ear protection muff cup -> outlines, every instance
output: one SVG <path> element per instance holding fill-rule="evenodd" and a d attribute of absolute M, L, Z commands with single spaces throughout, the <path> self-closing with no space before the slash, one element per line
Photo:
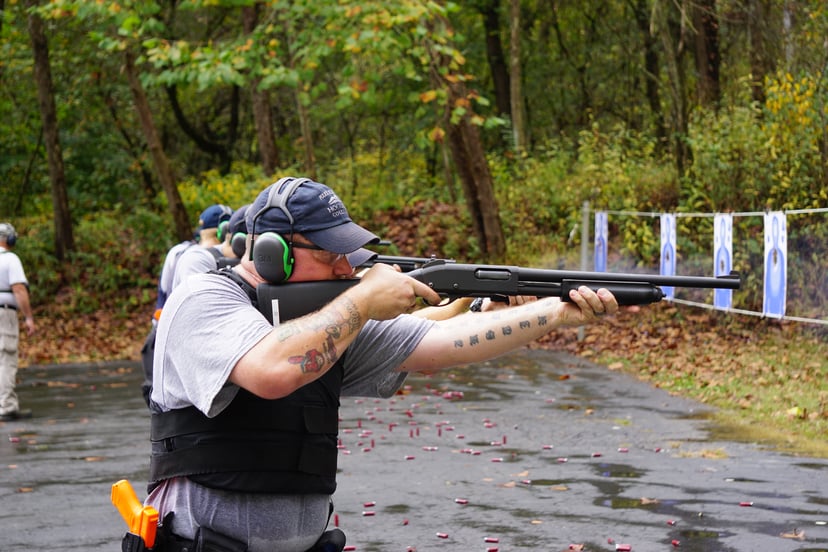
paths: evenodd
<path fill-rule="evenodd" d="M 223 242 L 225 237 L 225 233 L 229 225 L 229 218 L 228 220 L 220 222 L 217 228 L 217 239 L 219 242 Z"/>
<path fill-rule="evenodd" d="M 284 282 L 289 278 L 292 272 L 294 262 L 289 245 L 280 235 L 272 232 L 267 232 L 258 236 L 255 241 L 253 263 L 260 276 L 269 282 Z"/>
<path fill-rule="evenodd" d="M 254 236 L 250 249 L 250 255 L 257 271 L 267 282 L 274 284 L 283 283 L 292 274 L 294 263 L 292 248 L 293 225 L 294 219 L 287 207 L 287 201 L 298 187 L 311 179 L 286 177 L 273 184 L 264 207 L 257 212 L 253 219 L 252 228 L 247 228 Z M 290 243 L 285 241 L 280 235 L 272 232 L 265 232 L 257 237 L 255 229 L 256 222 L 264 213 L 273 208 L 280 208 L 288 219 L 290 224 Z M 285 185 L 285 191 L 280 191 L 281 187 Z"/>
<path fill-rule="evenodd" d="M 236 232 L 231 238 L 230 242 L 231 248 L 234 254 L 238 258 L 242 258 L 245 253 L 246 249 L 246 240 L 247 234 L 242 232 Z"/>

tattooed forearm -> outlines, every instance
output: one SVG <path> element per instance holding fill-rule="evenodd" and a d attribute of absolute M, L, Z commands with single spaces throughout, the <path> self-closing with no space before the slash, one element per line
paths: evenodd
<path fill-rule="evenodd" d="M 467 339 L 455 339 L 453 343 L 455 348 L 462 348 L 467 345 L 472 348 L 478 345 L 483 341 L 493 341 L 500 337 L 511 336 L 515 330 L 511 324 L 505 324 L 499 328 L 490 328 L 483 331 L 482 336 L 478 334 L 469 335 Z M 532 321 L 528 319 L 517 322 L 517 328 L 520 330 L 526 330 L 533 327 Z M 549 323 L 547 315 L 538 315 L 534 325 L 541 327 L 545 326 Z M 500 317 L 494 317 L 496 321 Z"/>
<path fill-rule="evenodd" d="M 303 373 L 317 373 L 322 371 L 325 367 L 325 355 L 316 349 L 310 349 L 303 355 L 298 355 L 289 357 L 289 363 L 298 365 Z"/>
<path fill-rule="evenodd" d="M 289 357 L 289 363 L 298 365 L 303 373 L 317 373 L 325 370 L 336 362 L 339 355 L 335 340 L 340 334 L 340 330 L 336 326 L 328 327 L 327 333 L 328 333 L 322 352 L 316 349 L 310 349 L 303 355 L 293 356 Z"/>
<path fill-rule="evenodd" d="M 323 372 L 335 363 L 339 356 L 338 341 L 346 335 L 351 335 L 359 331 L 362 325 L 362 319 L 358 308 L 349 297 L 341 297 L 330 306 L 308 317 L 304 317 L 298 321 L 281 325 L 276 328 L 278 339 L 282 341 L 306 331 L 317 333 L 324 330 L 325 338 L 321 348 L 309 348 L 304 354 L 292 356 L 288 359 L 290 363 L 298 366 L 303 373 L 316 373 Z"/>
<path fill-rule="evenodd" d="M 309 318 L 307 320 L 306 329 L 315 332 L 323 331 L 328 332 L 331 327 L 339 327 L 344 325 L 346 321 L 342 315 L 335 309 L 324 309 L 314 314 Z"/>
<path fill-rule="evenodd" d="M 292 322 L 284 324 L 281 324 L 275 328 L 277 339 L 281 342 L 283 342 L 292 336 L 300 333 L 301 329 L 298 324 Z"/>
<path fill-rule="evenodd" d="M 362 317 L 355 303 L 348 297 L 342 297 L 341 301 L 347 312 L 347 321 L 349 329 L 349 333 L 354 333 L 359 331 L 362 326 Z"/>

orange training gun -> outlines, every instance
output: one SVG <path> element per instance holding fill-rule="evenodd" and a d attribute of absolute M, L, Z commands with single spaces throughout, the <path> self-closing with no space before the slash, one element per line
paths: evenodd
<path fill-rule="evenodd" d="M 129 534 L 139 537 L 143 542 L 143 547 L 147 550 L 151 550 L 155 543 L 159 513 L 153 506 L 144 506 L 139 500 L 130 482 L 124 479 L 112 485 L 111 501 L 117 508 L 129 528 Z"/>

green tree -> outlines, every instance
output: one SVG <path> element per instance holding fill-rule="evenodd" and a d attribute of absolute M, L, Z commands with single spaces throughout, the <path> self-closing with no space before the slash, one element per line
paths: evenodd
<path fill-rule="evenodd" d="M 65 260 L 67 253 L 74 250 L 75 246 L 68 200 L 65 170 L 59 135 L 54 89 L 49 58 L 49 49 L 43 21 L 37 9 L 37 0 L 27 0 L 27 4 L 29 34 L 30 34 L 34 59 L 34 79 L 36 85 L 44 138 L 48 161 L 55 229 L 55 256 L 60 261 Z"/>

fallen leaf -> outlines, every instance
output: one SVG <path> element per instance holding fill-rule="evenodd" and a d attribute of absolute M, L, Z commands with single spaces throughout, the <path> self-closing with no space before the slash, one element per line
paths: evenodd
<path fill-rule="evenodd" d="M 796 528 L 793 531 L 780 533 L 780 537 L 789 539 L 804 540 L 805 535 L 803 531 Z"/>

